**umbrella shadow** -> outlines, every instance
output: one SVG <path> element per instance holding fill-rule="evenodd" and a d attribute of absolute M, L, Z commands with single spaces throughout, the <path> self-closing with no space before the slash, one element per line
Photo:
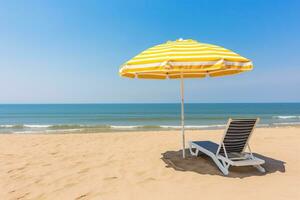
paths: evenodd
<path fill-rule="evenodd" d="M 214 163 L 210 157 L 203 154 L 198 157 L 192 156 L 186 148 L 186 157 L 184 160 L 182 157 L 182 150 L 178 151 L 167 151 L 162 154 L 162 159 L 166 164 L 166 168 L 172 168 L 177 171 L 181 171 L 185 172 L 187 171 L 205 175 L 215 175 L 224 176 L 219 170 L 215 163 Z M 254 176 L 262 176 L 273 173 L 278 172 L 285 173 L 285 162 L 280 160 L 254 153 L 255 156 L 264 160 L 265 160 L 265 164 L 261 165 L 266 169 L 266 173 L 262 173 L 257 171 L 254 167 L 250 166 L 238 167 L 231 166 L 229 170 L 230 170 L 228 177 L 235 178 L 244 178 Z"/>

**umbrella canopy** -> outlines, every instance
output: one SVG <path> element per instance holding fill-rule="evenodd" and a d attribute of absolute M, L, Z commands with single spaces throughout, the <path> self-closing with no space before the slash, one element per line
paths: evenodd
<path fill-rule="evenodd" d="M 184 85 L 183 78 L 194 78 L 215 77 L 229 75 L 239 74 L 239 73 L 252 70 L 253 66 L 250 60 L 222 47 L 216 45 L 201 43 L 197 41 L 189 39 L 186 40 L 180 39 L 175 41 L 169 41 L 163 44 L 157 45 L 142 52 L 122 65 L 119 72 L 120 76 L 132 78 L 153 79 L 181 79 L 181 117 L 182 133 L 183 157 L 185 157 L 185 147 L 184 124 Z"/>
<path fill-rule="evenodd" d="M 168 78 L 172 79 L 181 78 L 203 78 L 207 76 L 215 77 L 220 76 L 237 74 L 242 72 L 251 70 L 253 68 L 252 63 L 249 59 L 243 57 L 229 50 L 219 46 L 197 42 L 197 41 L 189 39 L 187 40 L 180 39 L 175 41 L 170 41 L 150 48 L 142 52 L 124 64 L 120 70 L 120 75 L 123 76 L 133 78 L 158 79 L 164 79 Z"/>

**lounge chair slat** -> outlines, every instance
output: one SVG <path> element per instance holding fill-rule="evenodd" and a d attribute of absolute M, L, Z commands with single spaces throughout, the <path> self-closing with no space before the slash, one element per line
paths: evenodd
<path fill-rule="evenodd" d="M 228 128 L 233 129 L 250 129 L 254 126 L 252 125 L 232 125 Z"/>
<path fill-rule="evenodd" d="M 236 125 L 238 124 L 234 124 L 229 127 L 230 128 L 251 128 L 254 126 L 252 125 L 248 125 L 250 124 L 244 125 L 240 125 L 242 124 Z"/>
<path fill-rule="evenodd" d="M 252 127 L 254 126 L 241 127 L 243 126 L 237 126 L 233 127 L 233 126 L 228 129 L 229 130 L 252 130 Z"/>
<path fill-rule="evenodd" d="M 243 126 L 244 125 L 245 126 L 250 125 L 254 125 L 255 123 L 254 121 L 253 123 L 251 122 L 247 123 L 249 122 L 245 123 L 245 122 L 238 123 L 240 122 L 234 122 L 231 124 L 232 126 L 239 125 Z"/>
<path fill-rule="evenodd" d="M 247 132 L 248 130 L 248 132 L 252 130 L 252 128 L 231 128 L 227 130 L 228 133 L 233 132 L 240 132 L 238 133 L 243 132 Z"/>
<path fill-rule="evenodd" d="M 237 139 L 248 138 L 249 136 L 249 134 L 237 135 L 239 134 L 233 134 L 228 136 L 227 136 L 223 139 L 227 140 L 225 139 L 233 139 L 231 138 Z"/>
<path fill-rule="evenodd" d="M 241 137 L 248 137 L 250 133 L 249 131 L 247 132 L 243 133 L 245 132 L 239 133 L 240 132 L 235 132 L 231 133 L 233 132 L 228 133 L 228 135 L 226 135 L 226 139 L 228 137 L 236 137 L 234 138 Z"/>
<path fill-rule="evenodd" d="M 237 119 L 232 119 L 232 121 L 257 121 L 257 118 L 235 118 Z"/>
<path fill-rule="evenodd" d="M 253 126 L 249 127 L 231 127 L 226 131 L 244 131 L 248 130 L 249 131 L 250 130 L 251 131 Z"/>
<path fill-rule="evenodd" d="M 233 120 L 232 123 L 233 124 L 255 124 L 255 121 L 237 121 Z"/>
<path fill-rule="evenodd" d="M 241 134 L 237 133 L 231 133 L 225 136 L 225 140 L 227 138 L 242 138 L 249 137 L 250 133 L 250 132 L 246 133 L 239 133 Z"/>
<path fill-rule="evenodd" d="M 254 123 L 257 121 L 255 120 L 234 120 L 236 119 L 232 120 L 232 123 Z"/>
<path fill-rule="evenodd" d="M 228 137 L 230 138 L 225 138 L 223 142 L 225 143 L 226 142 L 230 142 L 233 141 L 231 142 L 238 141 L 247 141 L 248 138 L 246 137 Z"/>
<path fill-rule="evenodd" d="M 243 140 L 227 140 L 223 142 L 225 145 L 230 145 L 239 144 L 243 144 L 243 146 L 246 140 L 245 139 Z"/>
<path fill-rule="evenodd" d="M 228 134 L 225 136 L 235 136 L 235 137 L 240 135 L 243 136 L 250 135 L 248 134 L 252 131 L 228 131 Z"/>
<path fill-rule="evenodd" d="M 229 153 L 230 153 L 230 149 L 239 149 L 244 147 L 244 145 L 242 144 L 236 144 L 234 145 L 229 145 L 225 146 L 226 151 Z"/>
<path fill-rule="evenodd" d="M 228 153 L 232 153 L 229 151 L 232 150 L 243 149 L 244 145 L 240 144 L 235 144 L 237 145 L 230 145 L 232 146 L 229 145 L 225 148 Z"/>
<path fill-rule="evenodd" d="M 229 135 L 231 136 L 227 136 L 224 140 L 231 139 L 237 139 L 235 140 L 244 139 L 248 139 L 248 135 Z"/>
<path fill-rule="evenodd" d="M 255 123 L 255 121 L 248 121 L 250 120 L 246 121 L 240 121 L 232 120 L 232 123 Z"/>
<path fill-rule="evenodd" d="M 244 124 L 249 123 L 253 123 L 253 124 L 257 121 L 238 121 L 234 120 L 232 121 L 233 125 L 235 123 L 246 123 Z"/>

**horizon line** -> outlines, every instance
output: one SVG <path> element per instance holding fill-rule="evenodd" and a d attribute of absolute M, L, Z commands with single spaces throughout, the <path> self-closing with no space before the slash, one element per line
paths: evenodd
<path fill-rule="evenodd" d="M 74 105 L 93 104 L 116 104 L 182 104 L 179 102 L 116 102 L 110 103 L 106 102 L 98 103 L 94 102 L 78 103 L 74 103 L 70 102 L 62 103 L 56 102 L 58 103 L 0 103 L 0 105 Z M 185 104 L 272 104 L 291 103 L 300 103 L 300 100 L 299 102 L 295 101 L 291 102 L 185 102 Z"/>

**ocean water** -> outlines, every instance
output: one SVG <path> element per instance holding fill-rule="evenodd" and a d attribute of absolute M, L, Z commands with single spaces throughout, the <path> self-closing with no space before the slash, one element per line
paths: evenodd
<path fill-rule="evenodd" d="M 72 132 L 116 131 L 143 130 L 161 130 L 176 129 L 180 128 L 180 104 L 25 104 L 0 104 L 0 133 L 30 133 L 34 132 L 41 133 Z M 223 128 L 229 118 L 241 118 L 260 117 L 260 126 L 295 126 L 300 125 L 300 103 L 231 103 L 227 104 L 219 103 L 217 104 L 204 103 L 200 104 L 185 104 L 185 123 L 187 129 L 210 129 Z"/>

